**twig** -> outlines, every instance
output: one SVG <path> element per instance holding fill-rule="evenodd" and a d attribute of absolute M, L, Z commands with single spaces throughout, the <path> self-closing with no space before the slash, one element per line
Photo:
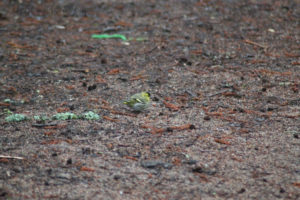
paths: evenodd
<path fill-rule="evenodd" d="M 52 126 L 56 126 L 59 124 L 55 123 L 48 123 L 46 124 L 32 124 L 33 127 L 44 128 L 42 127 Z"/>
<path fill-rule="evenodd" d="M 87 73 L 89 72 L 89 69 L 75 69 L 70 71 L 74 72 Z"/>
<path fill-rule="evenodd" d="M 119 120 L 118 119 L 114 119 L 107 116 L 103 116 L 102 118 L 107 120 L 115 122 L 119 122 Z"/>
<path fill-rule="evenodd" d="M 193 129 L 196 127 L 194 125 L 190 124 L 187 124 L 179 126 L 174 126 L 168 127 L 169 129 L 174 130 L 182 130 L 189 129 Z"/>
<path fill-rule="evenodd" d="M 0 158 L 13 159 L 17 159 L 22 160 L 26 158 L 14 156 L 10 156 L 0 155 Z"/>
<path fill-rule="evenodd" d="M 243 41 L 248 44 L 254 45 L 260 47 L 264 49 L 267 49 L 267 46 L 260 44 L 250 40 L 246 39 Z"/>
<path fill-rule="evenodd" d="M 147 128 L 151 129 L 150 133 L 153 134 L 161 133 L 166 132 L 172 132 L 174 130 L 180 130 L 195 129 L 195 126 L 191 124 L 184 124 L 186 125 L 178 126 L 173 126 L 165 128 L 157 128 L 153 126 L 144 125 L 140 126 L 143 128 Z"/>
<path fill-rule="evenodd" d="M 129 80 L 132 81 L 148 78 L 146 77 L 148 76 L 139 75 L 135 76 L 134 76 Z"/>
<path fill-rule="evenodd" d="M 172 110 L 177 111 L 179 110 L 180 106 L 175 105 L 170 103 L 166 101 L 163 101 L 164 105 L 168 108 Z"/>
<path fill-rule="evenodd" d="M 10 105 L 11 104 L 7 103 L 0 102 L 0 106 L 2 106 L 9 107 Z"/>
<path fill-rule="evenodd" d="M 143 53 L 144 54 L 148 54 L 153 52 L 157 47 L 156 45 L 155 47 L 154 47 L 151 49 Z"/>

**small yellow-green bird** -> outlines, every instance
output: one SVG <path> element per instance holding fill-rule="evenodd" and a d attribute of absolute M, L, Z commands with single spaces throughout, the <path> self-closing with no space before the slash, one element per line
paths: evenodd
<path fill-rule="evenodd" d="M 133 95 L 127 100 L 122 103 L 126 104 L 129 107 L 133 109 L 134 111 L 139 112 L 140 112 L 146 109 L 149 105 L 151 100 L 150 98 L 150 94 L 147 92 L 142 92 Z"/>

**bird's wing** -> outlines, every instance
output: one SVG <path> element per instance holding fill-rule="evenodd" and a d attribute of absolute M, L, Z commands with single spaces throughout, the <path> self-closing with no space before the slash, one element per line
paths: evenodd
<path fill-rule="evenodd" d="M 142 103 L 142 100 L 138 98 L 137 98 L 132 99 L 136 102 Z"/>

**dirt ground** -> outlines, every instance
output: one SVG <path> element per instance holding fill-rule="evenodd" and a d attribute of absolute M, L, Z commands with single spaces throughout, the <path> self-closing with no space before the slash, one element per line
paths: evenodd
<path fill-rule="evenodd" d="M 111 1 L 89 0 L 74 1 L 68 0 L 2 0 L 0 7 L 0 199 L 218 199 L 300 199 L 300 99 L 299 95 L 300 79 L 300 2 L 296 0 L 243 0 L 154 0 L 140 1 L 128 0 Z M 141 113 L 134 113 L 121 102 L 136 92 L 149 91 L 152 101 L 149 109 Z M 79 114 L 90 110 L 100 115 L 100 120 L 48 120 L 41 122 L 32 119 L 36 115 L 51 116 L 58 113 L 70 112 Z M 91 34 L 117 34 L 124 34 L 129 40 L 113 39 L 93 39 Z M 10 112 L 27 115 L 31 119 L 19 122 L 6 122 L 6 118 Z"/>

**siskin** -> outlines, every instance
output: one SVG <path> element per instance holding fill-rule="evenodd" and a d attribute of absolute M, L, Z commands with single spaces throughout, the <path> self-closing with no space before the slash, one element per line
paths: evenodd
<path fill-rule="evenodd" d="M 142 93 L 138 93 L 131 96 L 129 100 L 122 102 L 125 104 L 129 107 L 133 109 L 134 111 L 139 112 L 145 110 L 149 105 L 151 100 L 150 99 L 150 94 L 147 92 L 140 92 Z"/>

